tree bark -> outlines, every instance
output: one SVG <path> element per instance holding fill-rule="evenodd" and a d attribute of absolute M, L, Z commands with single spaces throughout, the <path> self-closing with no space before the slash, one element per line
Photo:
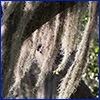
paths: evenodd
<path fill-rule="evenodd" d="M 96 99 L 92 94 L 90 90 L 86 84 L 85 84 L 83 80 L 81 80 L 77 89 L 75 93 L 72 94 L 71 99 Z"/>
<path fill-rule="evenodd" d="M 23 35 L 25 36 L 23 36 L 24 40 L 29 36 L 30 36 L 32 32 L 33 32 L 37 29 L 41 27 L 41 26 L 52 18 L 59 13 L 60 13 L 66 9 L 75 5 L 77 2 L 69 1 L 65 2 L 67 1 L 62 1 L 64 2 L 60 1 L 59 2 L 57 1 L 37 1 L 33 11 L 33 15 L 31 20 L 29 21 L 26 27 Z"/>

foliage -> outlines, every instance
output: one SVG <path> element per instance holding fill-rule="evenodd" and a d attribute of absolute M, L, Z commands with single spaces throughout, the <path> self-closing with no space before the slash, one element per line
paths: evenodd
<path fill-rule="evenodd" d="M 88 70 L 88 73 L 86 77 L 88 81 L 88 83 L 92 89 L 93 95 L 97 98 L 99 98 L 99 38 L 98 37 L 93 39 L 92 40 L 92 46 L 90 47 L 89 54 Z"/>
<path fill-rule="evenodd" d="M 89 49 L 89 53 L 87 66 L 87 70 L 85 74 L 84 73 L 83 78 L 91 90 L 94 96 L 98 99 L 99 97 L 99 37 L 98 37 L 95 35 L 91 41 L 90 48 Z M 80 30 L 81 32 L 85 30 L 85 27 L 88 21 L 89 17 L 89 13 L 87 10 L 87 13 L 85 15 L 84 14 L 80 20 L 81 22 L 80 28 L 81 26 Z M 78 33 L 74 35 L 77 35 L 74 37 L 72 42 L 73 46 L 79 44 L 82 39 L 82 34 Z M 77 42 L 79 43 L 76 43 Z"/>
<path fill-rule="evenodd" d="M 85 76 L 86 80 L 85 80 L 89 87 L 92 91 L 93 94 L 98 100 L 99 96 L 99 37 L 96 36 L 95 38 L 94 36 L 91 42 L 91 44 L 89 50 L 89 55 L 87 67 L 88 67 L 87 72 L 86 71 Z M 83 22 L 82 26 L 81 30 L 82 28 L 82 32 L 83 31 L 88 20 L 89 17 L 88 14 L 89 16 L 88 12 L 87 12 L 82 19 L 82 24 Z"/>

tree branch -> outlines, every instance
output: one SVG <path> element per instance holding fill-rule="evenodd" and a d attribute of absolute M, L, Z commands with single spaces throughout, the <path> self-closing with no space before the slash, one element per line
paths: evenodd
<path fill-rule="evenodd" d="M 76 2 L 72 1 L 64 1 L 66 2 L 58 1 L 60 2 L 56 1 L 36 1 L 36 3 L 34 9 L 32 18 L 28 23 L 23 34 L 23 40 L 24 40 L 29 37 L 32 33 L 33 32 L 37 29 L 41 27 L 42 25 L 48 21 L 53 17 L 59 13 L 60 13 L 66 9 L 73 6 L 78 2 L 74 1 Z"/>

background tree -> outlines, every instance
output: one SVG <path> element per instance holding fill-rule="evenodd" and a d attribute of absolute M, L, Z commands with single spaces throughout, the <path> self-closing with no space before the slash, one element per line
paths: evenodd
<path fill-rule="evenodd" d="M 79 99 L 77 98 L 87 99 L 94 98 L 86 84 L 81 80 L 83 72 L 85 72 L 86 68 L 87 57 L 89 48 L 90 41 L 95 29 L 97 29 L 96 32 L 98 32 L 98 19 L 99 13 L 98 15 L 99 3 L 96 1 L 90 1 L 92 2 L 84 1 L 10 1 L 4 2 L 2 0 L 1 5 L 1 95 L 2 99 L 7 98 L 23 99 L 24 98 L 30 99 L 39 98 L 44 98 L 49 99 L 58 98 L 62 99 L 74 98 Z M 85 27 L 82 29 L 83 22 L 81 20 L 82 16 L 89 12 L 89 16 Z"/>

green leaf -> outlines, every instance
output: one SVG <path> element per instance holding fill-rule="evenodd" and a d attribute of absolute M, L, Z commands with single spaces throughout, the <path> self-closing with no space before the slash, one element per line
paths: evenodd
<path fill-rule="evenodd" d="M 99 51 L 99 47 L 96 47 L 95 49 L 95 53 L 98 53 Z"/>

